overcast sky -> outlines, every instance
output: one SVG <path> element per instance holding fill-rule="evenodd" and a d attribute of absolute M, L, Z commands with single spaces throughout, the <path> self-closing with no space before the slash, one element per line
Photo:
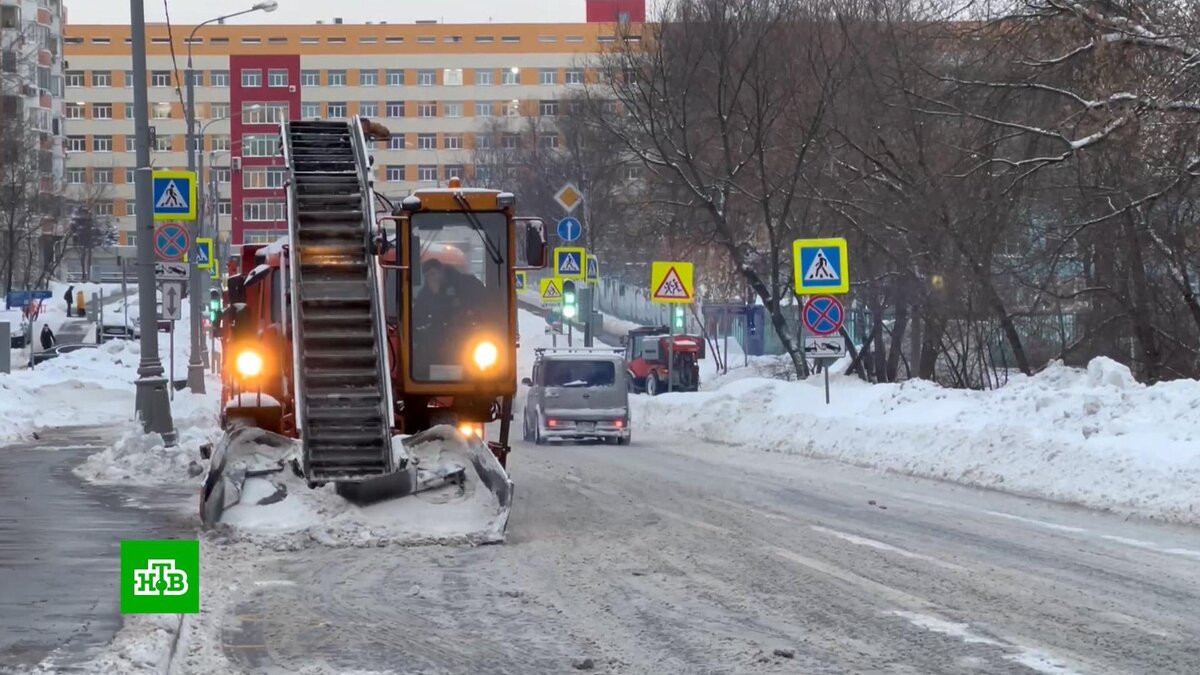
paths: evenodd
<path fill-rule="evenodd" d="M 585 18 L 585 0 L 351 0 L 340 2 L 325 0 L 278 0 L 279 8 L 273 13 L 258 12 L 231 20 L 232 23 L 310 24 L 318 20 L 329 22 L 336 16 L 348 23 L 360 24 L 365 22 L 412 23 L 418 20 L 432 19 L 448 23 L 477 23 L 582 22 Z M 172 23 L 191 24 L 249 8 L 259 0 L 168 0 Z M 129 0 L 66 0 L 69 22 L 79 24 L 104 23 L 129 23 Z M 164 22 L 164 4 L 162 0 L 145 0 L 147 22 Z"/>

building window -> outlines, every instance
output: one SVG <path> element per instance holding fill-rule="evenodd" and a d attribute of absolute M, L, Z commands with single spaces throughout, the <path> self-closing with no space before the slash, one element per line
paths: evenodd
<path fill-rule="evenodd" d="M 516 117 L 520 115 L 520 106 L 519 101 L 515 100 L 505 103 L 505 115 L 509 117 Z"/>
<path fill-rule="evenodd" d="M 387 86 L 405 86 L 405 70 L 387 70 Z"/>
<path fill-rule="evenodd" d="M 359 70 L 359 82 L 360 86 L 378 86 L 378 70 L 371 69 L 373 70 Z"/>
<path fill-rule="evenodd" d="M 504 133 L 502 139 L 502 147 L 508 150 L 517 149 L 519 146 L 519 135 L 512 133 Z"/>
<path fill-rule="evenodd" d="M 155 87 L 162 88 L 171 86 L 171 71 L 152 71 L 150 86 Z"/>
<path fill-rule="evenodd" d="M 463 104 L 459 102 L 444 103 L 444 116 L 448 118 L 458 118 L 463 116 Z"/>
<path fill-rule="evenodd" d="M 418 117 L 427 118 L 432 118 L 437 116 L 437 104 L 430 102 L 418 103 Z"/>
<path fill-rule="evenodd" d="M 286 170 L 281 167 L 255 167 L 242 169 L 243 189 L 283 189 L 286 178 Z"/>
<path fill-rule="evenodd" d="M 216 70 L 210 72 L 211 87 L 230 87 L 230 80 L 229 71 L 225 70 Z"/>
<path fill-rule="evenodd" d="M 241 72 L 241 86 L 247 88 L 256 88 L 262 86 L 262 71 L 259 69 L 243 69 Z"/>
<path fill-rule="evenodd" d="M 300 44 L 313 45 L 320 44 L 320 37 L 305 36 L 301 36 L 299 40 Z"/>
<path fill-rule="evenodd" d="M 153 118 L 163 120 L 171 118 L 172 106 L 168 103 L 152 104 Z"/>
<path fill-rule="evenodd" d="M 84 119 L 85 115 L 85 109 L 83 105 L 77 104 L 66 104 L 65 109 L 65 115 L 66 119 Z"/>
<path fill-rule="evenodd" d="M 84 87 L 85 78 L 83 71 L 67 71 L 65 74 L 65 86 L 73 88 Z"/>
<path fill-rule="evenodd" d="M 436 71 L 430 70 L 420 70 L 418 73 L 418 86 L 436 86 Z"/>
<path fill-rule="evenodd" d="M 359 106 L 359 115 L 370 118 L 378 117 L 379 113 L 379 104 L 376 102 L 361 102 Z"/>
<path fill-rule="evenodd" d="M 165 135 L 156 136 L 154 145 L 152 148 L 153 151 L 162 152 L 169 152 L 173 150 L 172 140 L 172 136 L 163 134 Z"/>
<path fill-rule="evenodd" d="M 240 41 L 243 44 L 254 45 L 261 44 L 261 37 L 242 37 Z"/>
<path fill-rule="evenodd" d="M 559 147 L 559 136 L 556 134 L 544 134 L 539 137 L 539 144 L 542 149 L 555 149 Z"/>
<path fill-rule="evenodd" d="M 565 72 L 565 84 L 570 85 L 584 85 L 584 71 L 581 69 L 570 69 Z"/>
<path fill-rule="evenodd" d="M 128 88 L 132 88 L 134 84 L 134 75 L 132 70 L 126 70 L 123 75 L 123 79 L 124 87 Z"/>
<path fill-rule="evenodd" d="M 93 119 L 113 119 L 113 106 L 109 103 L 97 103 L 92 105 L 92 115 Z"/>
<path fill-rule="evenodd" d="M 210 106 L 210 119 L 215 120 L 224 119 L 230 117 L 230 103 L 212 103 Z"/>
<path fill-rule="evenodd" d="M 136 151 L 136 137 L 131 134 L 124 136 L 124 142 L 125 152 L 132 153 Z"/>
<path fill-rule="evenodd" d="M 463 86 L 463 70 L 460 68 L 448 68 L 443 70 L 443 86 Z"/>
<path fill-rule="evenodd" d="M 242 117 L 245 124 L 279 124 L 290 119 L 290 105 L 286 103 L 243 103 Z"/>
<path fill-rule="evenodd" d="M 281 221 L 286 219 L 286 210 L 285 201 L 278 199 L 249 199 L 243 201 L 243 220 L 247 222 L 266 222 Z"/>
<path fill-rule="evenodd" d="M 320 118 L 320 103 L 301 103 L 301 118 L 307 120 Z"/>
<path fill-rule="evenodd" d="M 490 150 L 494 148 L 493 137 L 489 134 L 480 134 L 475 136 L 474 141 L 474 148 L 480 150 Z"/>
<path fill-rule="evenodd" d="M 432 36 L 418 36 L 417 40 L 418 44 L 436 44 L 436 37 Z"/>
<path fill-rule="evenodd" d="M 343 102 L 331 102 L 327 104 L 327 117 L 333 119 L 341 119 L 347 117 L 347 104 Z"/>
<path fill-rule="evenodd" d="M 136 181 L 136 170 L 132 168 L 126 168 L 125 171 L 125 183 L 130 185 L 134 185 Z"/>
<path fill-rule="evenodd" d="M 287 69 L 270 69 L 268 72 L 268 86 L 276 88 L 287 87 L 289 84 L 289 77 Z"/>
<path fill-rule="evenodd" d="M 346 86 L 347 80 L 347 70 L 330 70 L 327 72 L 328 86 Z"/>
<path fill-rule="evenodd" d="M 402 134 L 393 134 L 389 139 L 388 150 L 404 150 L 406 146 L 406 137 Z"/>
<path fill-rule="evenodd" d="M 521 42 L 520 36 L 501 36 L 501 42 L 507 44 L 517 44 Z"/>
<path fill-rule="evenodd" d="M 389 101 L 386 105 L 386 114 L 388 118 L 401 118 L 405 117 L 405 105 L 403 101 Z"/>
<path fill-rule="evenodd" d="M 69 168 L 66 173 L 68 183 L 73 184 L 84 184 L 86 181 L 86 170 L 83 168 Z"/>
<path fill-rule="evenodd" d="M 557 77 L 558 73 L 557 69 L 541 69 L 539 75 L 539 83 L 542 85 L 557 85 L 558 81 Z"/>
<path fill-rule="evenodd" d="M 192 76 L 192 83 L 194 87 L 204 87 L 204 71 L 193 71 Z"/>
<path fill-rule="evenodd" d="M 114 203 L 110 200 L 104 200 L 102 201 L 98 201 L 94 203 L 94 211 L 97 216 L 114 216 Z"/>
<path fill-rule="evenodd" d="M 125 202 L 125 216 L 136 216 L 136 201 L 133 199 L 126 199 Z"/>
<path fill-rule="evenodd" d="M 242 148 L 244 156 L 249 157 L 272 157 L 278 155 L 278 137 L 275 135 L 248 135 L 243 135 L 242 144 Z"/>
<path fill-rule="evenodd" d="M 418 150 L 435 150 L 437 147 L 437 136 L 433 133 L 422 133 L 417 135 L 418 141 Z"/>
<path fill-rule="evenodd" d="M 113 140 L 112 136 L 104 135 L 106 136 L 93 136 L 92 148 L 93 152 L 112 152 L 113 146 Z"/>
<path fill-rule="evenodd" d="M 544 116 L 557 116 L 559 113 L 559 105 L 557 100 L 544 100 L 539 102 L 539 115 Z"/>
<path fill-rule="evenodd" d="M 229 151 L 231 147 L 230 135 L 220 134 L 222 135 L 215 135 L 211 136 L 211 150 L 214 152 L 225 151 Z"/>
<path fill-rule="evenodd" d="M 465 168 L 461 165 L 446 165 L 444 168 L 444 174 L 447 179 L 458 177 L 459 179 L 465 178 Z"/>
<path fill-rule="evenodd" d="M 303 70 L 301 73 L 301 84 L 306 87 L 320 87 L 320 70 Z"/>
<path fill-rule="evenodd" d="M 404 167 L 400 166 L 399 167 L 389 166 L 387 169 L 386 177 L 388 182 L 401 182 L 405 180 Z"/>
<path fill-rule="evenodd" d="M 492 86 L 494 83 L 494 71 L 489 69 L 485 70 L 477 69 L 475 72 L 475 82 L 476 86 Z"/>
<path fill-rule="evenodd" d="M 112 83 L 112 76 L 111 71 L 92 71 L 92 87 L 111 87 Z"/>
<path fill-rule="evenodd" d="M 93 168 L 93 178 L 92 183 L 100 185 L 111 185 L 113 182 L 113 168 Z"/>
<path fill-rule="evenodd" d="M 219 216 L 232 216 L 233 211 L 231 200 L 219 200 L 217 210 Z"/>
<path fill-rule="evenodd" d="M 124 119 L 130 120 L 134 119 L 135 115 L 135 111 L 134 107 L 132 103 L 123 103 L 123 109 Z"/>
<path fill-rule="evenodd" d="M 463 136 L 458 134 L 453 135 L 444 135 L 443 140 L 443 148 L 449 150 L 460 150 L 464 148 Z"/>
<path fill-rule="evenodd" d="M 502 70 L 502 85 L 519 85 L 519 80 L 520 72 L 519 68 L 514 67 L 512 68 Z"/>
<path fill-rule="evenodd" d="M 437 166 L 422 165 L 418 167 L 418 180 L 424 182 L 432 182 L 437 181 Z"/>
<path fill-rule="evenodd" d="M 485 118 L 494 116 L 494 104 L 489 101 L 480 101 L 475 103 L 475 116 Z"/>

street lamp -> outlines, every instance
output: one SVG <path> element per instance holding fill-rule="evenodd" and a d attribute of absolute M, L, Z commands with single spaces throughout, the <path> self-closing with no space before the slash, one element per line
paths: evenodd
<path fill-rule="evenodd" d="M 188 388 L 195 393 L 205 393 L 204 365 L 201 359 L 204 347 L 201 332 L 202 309 L 198 301 L 201 293 L 200 272 L 198 268 L 199 245 L 197 241 L 201 222 L 197 219 L 192 223 L 191 232 L 192 243 L 189 269 L 190 323 L 191 353 L 188 366 Z M 188 57 L 186 71 L 186 90 L 187 94 L 186 119 L 187 130 L 186 134 L 188 171 L 196 171 L 199 152 L 196 143 L 196 128 L 192 45 L 197 31 L 203 26 L 257 11 L 272 12 L 279 8 L 276 0 L 264 0 L 253 5 L 249 9 L 218 17 L 202 22 L 194 27 L 187 40 Z"/>

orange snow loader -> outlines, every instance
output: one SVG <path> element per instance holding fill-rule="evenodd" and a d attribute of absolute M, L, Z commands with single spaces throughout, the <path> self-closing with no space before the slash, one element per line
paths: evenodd
<path fill-rule="evenodd" d="M 516 392 L 517 332 L 515 270 L 543 268 L 546 256 L 545 227 L 540 219 L 516 217 L 513 193 L 464 187 L 454 178 L 448 188 L 418 190 L 397 205 L 373 192 L 368 139 L 381 138 L 379 124 L 356 121 L 290 121 L 281 126 L 281 147 L 287 166 L 287 235 L 272 244 L 245 244 L 227 279 L 220 325 L 222 357 L 222 441 L 204 452 L 210 461 L 200 501 L 201 521 L 210 526 L 240 499 L 245 478 L 281 472 L 287 465 L 313 489 L 332 482 L 338 495 L 360 505 L 398 497 L 475 479 L 496 496 L 506 524 L 513 488 L 506 471 L 513 397 Z M 421 452 L 424 443 L 445 446 L 436 452 Z"/>

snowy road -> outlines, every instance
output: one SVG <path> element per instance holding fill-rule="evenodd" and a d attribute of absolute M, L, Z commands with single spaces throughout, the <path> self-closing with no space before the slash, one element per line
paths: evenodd
<path fill-rule="evenodd" d="M 205 541 L 206 584 L 205 613 L 189 624 L 174 673 L 229 672 L 563 673 L 591 662 L 598 673 L 1193 673 L 1200 671 L 1200 531 L 1134 522 L 1079 509 L 809 459 L 772 458 L 686 439 L 641 435 L 627 448 L 592 446 L 517 447 L 509 462 L 518 490 L 506 545 L 470 549 L 445 547 L 266 550 L 250 544 Z"/>

